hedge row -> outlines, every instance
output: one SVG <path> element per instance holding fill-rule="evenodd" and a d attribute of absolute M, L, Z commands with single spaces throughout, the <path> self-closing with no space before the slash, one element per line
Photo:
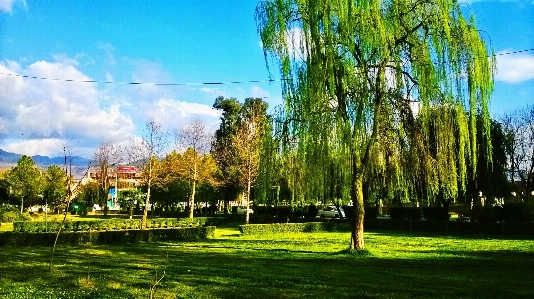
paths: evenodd
<path fill-rule="evenodd" d="M 334 231 L 348 231 L 350 228 L 350 224 L 347 222 L 310 222 L 306 223 L 284 223 L 262 224 L 256 224 L 240 225 L 239 228 L 242 234 L 246 235 L 261 234 L 284 233 L 307 232 Z"/>
<path fill-rule="evenodd" d="M 63 232 L 92 231 L 128 230 L 140 228 L 140 219 L 110 219 L 108 220 L 86 221 L 69 221 L 63 222 L 59 221 L 49 222 L 36 222 L 28 221 L 14 222 L 13 231 L 18 233 L 25 232 L 31 233 L 38 232 L 57 232 L 61 227 Z M 152 229 L 157 228 L 188 227 L 197 227 L 216 224 L 222 222 L 208 217 L 190 219 L 186 218 L 179 219 L 173 218 L 153 218 L 147 220 L 147 227 Z"/>
<path fill-rule="evenodd" d="M 170 241 L 198 239 L 205 239 L 214 235 L 215 226 L 207 226 L 205 227 L 193 227 L 165 229 L 137 230 L 107 231 L 66 232 L 60 234 L 57 245 L 81 245 L 90 243 L 93 244 L 121 244 L 145 242 Z M 56 237 L 56 233 L 21 233 L 8 232 L 0 234 L 0 246 L 53 246 Z"/>
<path fill-rule="evenodd" d="M 420 208 L 412 207 L 390 207 L 389 212 L 391 219 L 395 219 L 418 220 L 424 218 L 430 221 L 445 221 L 449 219 L 449 215 L 447 210 L 441 207 L 424 207 Z"/>
<path fill-rule="evenodd" d="M 384 219 L 375 219 L 373 220 L 366 220 L 364 226 L 366 230 L 391 230 L 412 231 L 435 232 L 441 232 L 467 234 L 487 234 L 523 236 L 534 236 L 534 223 L 514 223 L 510 222 L 492 223 L 466 222 L 436 221 L 415 221 L 400 219 Z"/>
<path fill-rule="evenodd" d="M 502 206 L 494 206 L 476 207 L 473 211 L 472 216 L 476 221 L 481 222 L 496 222 L 500 221 L 511 222 L 521 222 L 523 223 L 534 222 L 534 205 L 530 201 L 525 203 L 507 203 Z"/>
<path fill-rule="evenodd" d="M 390 220 L 388 219 L 367 219 L 364 224 L 365 230 L 393 230 L 408 231 L 439 232 L 469 234 L 507 235 L 514 236 L 534 236 L 534 223 L 486 223 L 464 222 L 434 221 L 413 221 L 401 219 Z M 257 224 L 241 225 L 240 228 L 241 233 L 246 235 L 259 234 L 285 233 L 304 232 L 331 231 L 350 231 L 351 225 L 349 221 L 333 221 L 329 222 L 289 223 Z"/>

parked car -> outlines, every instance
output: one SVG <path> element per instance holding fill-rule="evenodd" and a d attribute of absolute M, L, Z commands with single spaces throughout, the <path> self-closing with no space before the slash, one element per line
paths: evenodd
<path fill-rule="evenodd" d="M 237 213 L 240 214 L 246 214 L 246 210 L 248 209 L 244 206 L 238 206 L 237 209 Z M 253 209 L 249 207 L 249 209 L 248 207 L 249 214 L 253 214 L 254 213 Z"/>
<path fill-rule="evenodd" d="M 323 209 L 318 211 L 317 216 L 318 217 L 322 218 L 345 218 L 345 214 L 342 208 L 340 207 L 338 211 L 338 208 L 335 206 L 328 206 Z M 340 213 L 341 213 L 341 217 L 340 217 Z"/>

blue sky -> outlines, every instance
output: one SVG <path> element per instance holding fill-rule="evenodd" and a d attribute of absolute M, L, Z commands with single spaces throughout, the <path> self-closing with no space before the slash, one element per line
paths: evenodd
<path fill-rule="evenodd" d="M 151 1 L 42 1 L 0 0 L 0 74 L 0 104 L 0 148 L 7 151 L 25 154 L 58 155 L 62 153 L 61 144 L 71 141 L 73 154 L 91 157 L 95 147 L 105 140 L 125 145 L 128 137 L 140 135 L 146 121 L 153 117 L 172 133 L 180 126 L 200 117 L 212 130 L 218 126 L 218 114 L 211 107 L 217 96 L 234 97 L 241 101 L 248 97 L 262 97 L 273 107 L 281 103 L 280 82 L 249 82 L 269 79 L 254 18 L 257 0 Z M 475 15 L 478 26 L 497 54 L 534 48 L 534 0 L 518 0 L 514 1 L 464 1 L 464 11 Z M 534 50 L 518 54 L 498 56 L 499 66 L 492 103 L 492 114 L 496 116 L 534 102 Z M 180 86 L 163 86 L 68 82 L 34 79 L 5 75 L 6 73 L 51 78 L 123 82 L 188 83 Z M 215 85 L 198 84 L 205 82 L 236 82 L 246 83 Z M 279 78 L 277 68 L 273 65 L 273 78 Z"/>

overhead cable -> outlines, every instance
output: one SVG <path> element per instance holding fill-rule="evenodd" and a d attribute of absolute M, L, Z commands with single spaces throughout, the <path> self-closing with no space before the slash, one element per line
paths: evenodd
<path fill-rule="evenodd" d="M 0 72 L 1 75 L 33 79 L 36 79 L 52 81 L 70 82 L 85 83 L 97 83 L 106 84 L 129 85 L 141 85 L 164 86 L 184 86 L 207 85 L 225 85 L 234 84 L 257 83 L 268 83 L 284 81 L 286 79 L 276 79 L 258 80 L 240 81 L 218 82 L 209 82 L 187 83 L 160 83 L 138 82 L 121 82 L 109 81 L 87 80 L 64 79 L 58 78 L 51 78 L 36 76 L 25 75 L 14 73 L 10 73 Z M 530 49 L 527 49 L 494 54 L 494 56 L 500 56 L 517 54 L 532 51 L 534 51 L 534 47 Z"/>

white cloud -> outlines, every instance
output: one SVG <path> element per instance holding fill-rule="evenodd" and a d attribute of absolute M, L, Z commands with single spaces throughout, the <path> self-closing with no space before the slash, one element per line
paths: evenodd
<path fill-rule="evenodd" d="M 195 119 L 199 119 L 204 122 L 209 130 L 213 131 L 218 128 L 220 113 L 212 107 L 211 103 L 215 97 L 226 93 L 224 88 L 206 88 L 196 87 L 108 84 L 85 83 L 77 82 L 93 79 L 80 70 L 85 63 L 78 58 L 86 59 L 83 55 L 72 57 L 60 54 L 53 56 L 53 61 L 39 61 L 22 64 L 9 60 L 0 61 L 0 73 L 22 74 L 30 77 L 0 75 L 0 148 L 7 151 L 30 155 L 61 155 L 61 144 L 70 143 L 75 145 L 72 154 L 90 158 L 95 148 L 105 140 L 117 144 L 127 144 L 128 139 L 141 135 L 146 121 L 153 118 L 171 133 Z M 159 64 L 148 61 L 131 60 L 125 62 L 134 67 L 127 72 L 135 81 L 150 82 L 173 82 L 164 69 Z M 253 86 L 246 92 L 246 96 L 263 97 L 271 95 L 261 88 Z M 113 70 L 104 70 L 103 76 L 110 81 L 122 81 Z M 182 99 L 194 99 L 196 103 Z"/>
<path fill-rule="evenodd" d="M 256 98 L 269 98 L 271 97 L 270 93 L 266 91 L 260 87 L 256 85 L 253 85 L 251 89 L 251 97 Z"/>
<path fill-rule="evenodd" d="M 497 56 L 497 73 L 495 79 L 498 81 L 502 81 L 507 83 L 518 84 L 530 80 L 534 79 L 534 55 L 524 54 L 513 54 L 511 55 L 503 55 Z M 503 51 L 496 54 L 501 54 L 510 51 Z"/>
<path fill-rule="evenodd" d="M 152 106 L 148 113 L 149 113 L 148 118 L 152 118 L 162 124 L 162 126 L 172 130 L 177 130 L 181 125 L 188 124 L 195 119 L 201 119 L 211 128 L 214 124 L 218 124 L 220 112 L 210 106 L 202 104 L 185 102 L 177 100 L 165 98 L 162 98 L 152 104 Z"/>
<path fill-rule="evenodd" d="M 68 57 L 66 54 L 52 54 L 52 58 L 56 61 L 55 62 L 66 65 L 75 66 L 79 66 L 79 62 L 76 59 Z"/>
<path fill-rule="evenodd" d="M 19 153 L 24 154 L 29 156 L 40 155 L 59 156 L 60 149 L 60 145 L 64 143 L 64 141 L 59 139 L 33 139 L 29 140 L 19 140 L 11 142 L 3 147 L 2 149 L 8 152 Z"/>
<path fill-rule="evenodd" d="M 20 2 L 26 10 L 27 8 L 26 1 L 24 0 L 0 0 L 0 11 L 3 12 L 11 14 L 13 9 L 13 7 L 16 2 Z"/>
<path fill-rule="evenodd" d="M 110 66 L 114 66 L 116 65 L 116 61 L 114 56 L 115 48 L 114 46 L 108 43 L 97 43 L 97 48 L 102 51 L 104 52 L 104 57 L 106 64 Z"/>
<path fill-rule="evenodd" d="M 119 141 L 126 138 L 133 132 L 134 126 L 129 116 L 123 114 L 119 105 L 110 105 L 104 109 L 99 103 L 101 95 L 95 84 L 90 83 L 70 82 L 59 80 L 36 79 L 2 75 L 0 82 L 0 148 L 5 150 L 14 149 L 16 153 L 25 154 L 47 154 L 51 147 L 50 140 L 72 140 L 79 144 L 80 148 L 94 148 L 105 139 Z M 0 72 L 13 73 L 17 70 L 22 74 L 39 78 L 60 79 L 67 79 L 76 81 L 91 80 L 75 67 L 76 61 L 60 58 L 61 62 L 38 61 L 24 68 L 13 62 L 0 63 Z M 84 157 L 90 156 L 92 152 L 83 152 Z M 54 143 L 55 148 L 59 147 Z"/>

